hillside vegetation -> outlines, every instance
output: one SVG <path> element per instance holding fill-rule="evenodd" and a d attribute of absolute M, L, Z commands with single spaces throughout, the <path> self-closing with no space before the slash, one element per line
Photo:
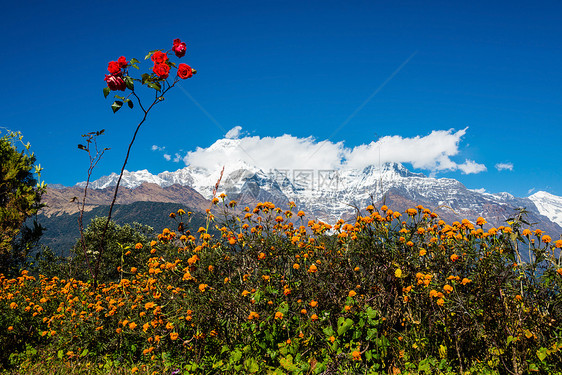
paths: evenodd
<path fill-rule="evenodd" d="M 189 225 L 189 215 L 180 209 L 169 215 L 175 220 L 173 230 L 165 228 L 156 237 L 124 248 L 112 279 L 103 280 L 96 289 L 86 280 L 68 278 L 62 261 L 59 276 L 49 278 L 39 275 L 40 269 L 23 270 L 17 278 L 0 277 L 0 358 L 3 368 L 12 373 L 100 373 L 187 374 L 262 373 L 283 374 L 396 374 L 405 373 L 488 374 L 559 373 L 562 366 L 562 271 L 559 251 L 562 241 L 554 241 L 539 230 L 530 230 L 520 217 L 503 226 L 483 231 L 484 219 L 447 223 L 422 206 L 395 213 L 390 208 L 369 206 L 351 223 L 340 221 L 332 225 L 307 218 L 304 212 L 296 210 L 293 204 L 281 209 L 266 201 L 235 215 L 236 203 L 223 197 L 213 200 L 225 213 L 225 221 L 209 217 L 206 225 Z M 522 262 L 521 253 L 526 253 L 531 262 Z M 217 236 L 208 232 L 216 227 Z"/>

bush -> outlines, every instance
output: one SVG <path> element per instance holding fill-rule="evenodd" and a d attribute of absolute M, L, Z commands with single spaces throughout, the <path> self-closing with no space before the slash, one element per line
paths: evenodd
<path fill-rule="evenodd" d="M 0 138 L 0 272 L 11 272 L 25 261 L 29 249 L 36 243 L 42 232 L 42 228 L 35 222 L 32 227 L 22 227 L 25 221 L 36 213 L 41 208 L 40 199 L 45 190 L 45 184 L 37 184 L 34 173 L 38 175 L 42 169 L 38 166 L 34 166 L 36 160 L 33 153 L 28 154 L 29 144 L 24 145 L 25 151 L 18 151 L 16 142 L 21 142 L 23 138 L 20 133 L 10 133 Z"/>
<path fill-rule="evenodd" d="M 16 279 L 3 278 L 0 299 L 0 341 L 5 365 L 11 352 L 12 364 L 26 366 L 35 363 L 29 348 L 41 348 L 57 366 L 91 362 L 104 366 L 108 361 L 122 369 L 184 373 L 404 373 L 525 373 L 534 370 L 553 373 L 562 367 L 561 302 L 562 273 L 558 250 L 562 241 L 553 242 L 540 231 L 521 230 L 519 223 L 483 231 L 483 218 L 475 225 L 466 220 L 448 225 L 429 210 L 419 206 L 402 213 L 370 206 L 354 222 L 331 225 L 315 220 L 306 220 L 306 214 L 264 203 L 234 215 L 235 202 L 222 202 L 227 217 L 220 225 L 211 217 L 207 227 L 189 228 L 183 209 L 174 215 L 182 231 L 163 230 L 154 240 L 144 242 L 124 255 L 123 279 L 94 287 L 89 283 L 72 279 L 30 277 L 25 271 Z M 522 242 L 532 256 L 530 263 L 519 262 Z M 220 235 L 210 235 L 208 227 L 214 222 Z"/>

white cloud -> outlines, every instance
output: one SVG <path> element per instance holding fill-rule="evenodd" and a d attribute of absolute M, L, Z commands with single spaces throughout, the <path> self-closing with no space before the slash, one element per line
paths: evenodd
<path fill-rule="evenodd" d="M 153 150 L 151 151 L 164 151 L 165 149 L 165 147 L 158 146 L 156 145 L 152 145 L 151 149 Z"/>
<path fill-rule="evenodd" d="M 179 153 L 175 153 L 174 157 L 173 162 L 178 163 L 181 159 L 182 161 L 182 157 Z"/>
<path fill-rule="evenodd" d="M 530 189 L 529 189 L 527 193 L 529 195 L 535 191 L 537 189 L 534 187 Z"/>
<path fill-rule="evenodd" d="M 513 171 L 513 164 L 510 162 L 506 162 L 508 163 L 497 163 L 495 166 L 495 168 L 499 171 L 506 170 Z"/>
<path fill-rule="evenodd" d="M 487 169 L 485 165 L 477 163 L 474 161 L 468 159 L 462 164 L 458 164 L 457 167 L 464 174 L 474 174 L 486 171 Z"/>
<path fill-rule="evenodd" d="M 163 157 L 168 161 L 172 160 L 171 159 L 171 155 L 167 154 L 164 154 Z"/>
<path fill-rule="evenodd" d="M 447 131 L 432 131 L 429 135 L 422 137 L 418 136 L 411 138 L 404 138 L 400 136 L 386 136 L 381 138 L 377 141 L 355 147 L 346 153 L 346 166 L 353 168 L 363 168 L 369 165 L 378 164 L 380 154 L 380 163 L 392 162 L 409 163 L 415 168 L 434 171 L 451 170 L 457 169 L 457 164 L 449 158 L 459 153 L 458 147 L 460 140 L 465 134 L 467 128 L 455 132 L 451 129 Z"/>
<path fill-rule="evenodd" d="M 459 164 L 451 158 L 458 155 L 460 141 L 466 133 L 467 128 L 460 130 L 436 130 L 425 136 L 406 138 L 399 136 L 385 136 L 377 141 L 350 148 L 345 147 L 343 142 L 318 141 L 312 137 L 300 138 L 286 134 L 278 137 L 240 136 L 242 127 L 237 126 L 229 131 L 224 139 L 220 139 L 207 148 L 198 148 L 194 151 L 189 151 L 183 160 L 186 164 L 211 170 L 217 170 L 233 161 L 243 162 L 266 171 L 274 169 L 303 169 L 326 170 L 347 168 L 360 169 L 381 163 L 396 162 L 411 164 L 414 168 L 428 170 L 433 174 L 440 171 L 453 171 L 458 170 L 466 174 L 487 171 L 484 165 L 468 159 Z"/>
<path fill-rule="evenodd" d="M 241 126 L 235 126 L 235 127 L 228 131 L 225 136 L 226 139 L 236 139 L 240 136 L 242 128 Z"/>

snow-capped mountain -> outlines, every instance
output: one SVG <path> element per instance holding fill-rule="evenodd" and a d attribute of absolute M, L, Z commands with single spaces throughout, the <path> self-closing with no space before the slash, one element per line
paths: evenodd
<path fill-rule="evenodd" d="M 540 213 L 559 225 L 562 226 L 562 197 L 556 196 L 543 191 L 540 191 L 528 197 L 535 205 Z"/>
<path fill-rule="evenodd" d="M 446 178 L 435 178 L 412 172 L 399 163 L 389 163 L 379 166 L 370 166 L 361 170 L 351 169 L 329 170 L 276 170 L 264 171 L 240 161 L 225 166 L 216 195 L 223 192 L 241 204 L 248 205 L 262 201 L 271 201 L 284 208 L 289 201 L 294 201 L 298 207 L 312 216 L 328 222 L 333 222 L 342 217 L 349 217 L 370 204 L 392 203 L 392 208 L 402 210 L 420 204 L 430 208 L 449 220 L 464 218 L 473 220 L 482 215 L 493 225 L 501 225 L 520 208 L 524 208 L 530 213 L 529 221 L 541 223 L 541 228 L 555 235 L 562 234 L 562 198 L 542 192 L 536 193 L 528 198 L 519 198 L 507 193 L 492 194 L 468 189 L 457 180 Z M 189 166 L 174 172 L 163 172 L 155 176 L 145 170 L 124 173 L 121 186 L 133 189 L 145 182 L 153 183 L 166 187 L 176 184 L 192 188 L 208 199 L 212 198 L 214 189 L 222 170 L 210 170 Z M 115 185 L 119 175 L 111 174 L 90 183 L 91 189 L 101 189 Z"/>

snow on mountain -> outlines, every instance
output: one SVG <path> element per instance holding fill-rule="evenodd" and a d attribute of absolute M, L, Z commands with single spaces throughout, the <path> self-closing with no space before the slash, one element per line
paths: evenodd
<path fill-rule="evenodd" d="M 387 163 L 380 166 L 370 166 L 363 169 L 315 170 L 304 169 L 294 170 L 274 170 L 264 171 L 239 160 L 225 166 L 217 194 L 224 192 L 228 197 L 246 205 L 263 201 L 271 201 L 280 206 L 294 200 L 298 208 L 324 221 L 333 222 L 344 216 L 350 216 L 370 204 L 383 202 L 392 194 L 406 204 L 414 202 L 438 211 L 448 218 L 468 218 L 472 220 L 481 215 L 494 225 L 501 225 L 519 208 L 526 208 L 537 222 L 547 222 L 553 232 L 562 232 L 562 198 L 542 192 L 537 193 L 528 198 L 519 198 L 507 193 L 492 194 L 481 191 L 468 189 L 457 180 L 446 178 L 435 178 L 412 172 L 399 163 Z M 205 168 L 189 166 L 173 172 L 163 172 L 155 176 L 144 170 L 124 173 L 121 186 L 135 189 L 144 182 L 150 182 L 165 187 L 175 184 L 191 187 L 208 199 L 212 198 L 214 188 L 221 174 L 222 167 Z M 115 185 L 119 175 L 112 174 L 90 183 L 93 190 Z M 233 145 L 221 145 L 228 148 Z"/>
<path fill-rule="evenodd" d="M 548 217 L 552 221 L 562 226 L 562 197 L 556 196 L 549 193 L 542 191 L 540 191 L 535 193 L 528 197 L 536 206 L 541 214 Z"/>

